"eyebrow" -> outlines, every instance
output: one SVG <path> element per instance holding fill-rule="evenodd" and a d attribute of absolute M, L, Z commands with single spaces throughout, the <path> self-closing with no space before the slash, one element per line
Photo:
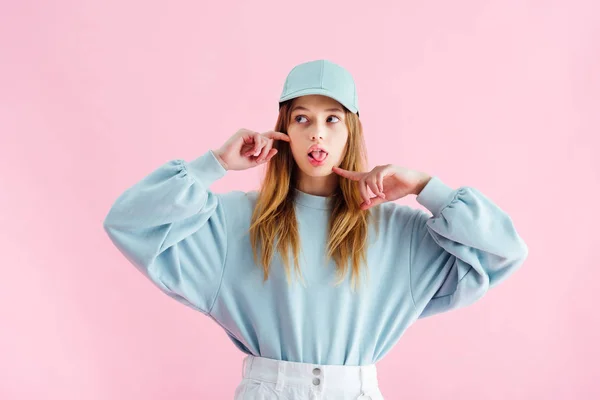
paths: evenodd
<path fill-rule="evenodd" d="M 296 110 L 300 110 L 311 111 L 306 108 L 301 106 L 295 106 L 292 110 L 292 112 Z M 330 108 L 323 111 L 329 112 L 333 112 L 335 111 L 339 112 L 343 112 L 341 109 L 337 108 Z"/>

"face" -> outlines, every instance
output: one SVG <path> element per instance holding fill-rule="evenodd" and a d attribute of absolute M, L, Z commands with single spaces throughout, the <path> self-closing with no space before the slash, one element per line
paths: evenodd
<path fill-rule="evenodd" d="M 290 145 L 295 161 L 299 168 L 301 184 L 306 188 L 310 187 L 318 191 L 325 191 L 337 180 L 337 175 L 332 171 L 332 167 L 340 165 L 343 157 L 348 137 L 348 131 L 345 120 L 345 115 L 342 105 L 338 102 L 328 97 L 319 95 L 308 95 L 294 99 L 292 103 L 291 119 L 287 132 L 290 138 Z M 312 157 L 309 149 L 314 145 L 320 145 L 326 152 L 325 156 L 317 154 Z"/>

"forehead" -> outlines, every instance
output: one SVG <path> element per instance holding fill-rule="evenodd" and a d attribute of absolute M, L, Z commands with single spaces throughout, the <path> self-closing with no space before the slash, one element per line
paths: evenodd
<path fill-rule="evenodd" d="M 298 108 L 306 110 L 315 112 L 324 111 L 330 112 L 335 110 L 343 112 L 343 107 L 340 103 L 333 99 L 329 97 L 320 95 L 306 95 L 293 99 L 292 104 L 292 111 Z"/>

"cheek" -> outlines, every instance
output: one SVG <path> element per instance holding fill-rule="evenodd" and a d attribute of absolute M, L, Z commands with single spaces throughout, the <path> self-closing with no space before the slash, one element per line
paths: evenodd
<path fill-rule="evenodd" d="M 290 140 L 289 144 L 292 154 L 297 155 L 299 155 L 299 152 L 303 152 L 303 149 L 299 148 L 297 144 L 302 142 L 300 141 L 297 133 L 293 130 L 288 129 L 287 133 Z"/>
<path fill-rule="evenodd" d="M 347 135 L 340 135 L 342 136 L 338 138 L 340 139 L 336 141 L 335 146 L 338 150 L 339 154 L 343 156 L 345 149 L 347 145 L 347 141 L 348 137 Z"/>
<path fill-rule="evenodd" d="M 296 141 L 297 143 L 298 134 L 295 129 L 288 127 L 287 132 L 288 137 L 290 138 L 290 142 L 289 143 L 292 148 L 294 144 Z"/>
<path fill-rule="evenodd" d="M 303 149 L 296 146 L 295 146 L 294 142 L 295 143 L 293 139 L 291 138 L 290 144 L 289 142 L 291 152 L 294 158 L 298 160 L 303 157 L 305 156 L 304 151 Z"/>

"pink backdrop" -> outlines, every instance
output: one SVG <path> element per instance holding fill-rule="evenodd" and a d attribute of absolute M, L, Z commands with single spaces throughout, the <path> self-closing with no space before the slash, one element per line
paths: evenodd
<path fill-rule="evenodd" d="M 0 7 L 0 208 L 2 255 L 0 287 L 0 399 L 229 399 L 240 379 L 242 355 L 214 322 L 160 293 L 125 260 L 103 232 L 102 221 L 113 201 L 123 190 L 169 159 L 191 159 L 221 144 L 240 127 L 266 132 L 275 125 L 277 99 L 287 72 L 296 63 L 323 57 L 346 66 L 356 78 L 371 165 L 394 163 L 438 175 L 448 184 L 476 186 L 510 214 L 531 252 L 522 270 L 473 306 L 417 322 L 379 364 L 380 387 L 387 399 L 600 399 L 599 370 L 598 261 L 591 258 L 600 245 L 598 227 L 600 96 L 600 7 L 595 1 L 483 1 L 321 2 L 241 1 L 221 3 L 136 1 L 3 1 Z M 262 170 L 231 173 L 211 188 L 216 191 L 255 189 Z M 414 196 L 399 201 L 417 207 Z"/>

